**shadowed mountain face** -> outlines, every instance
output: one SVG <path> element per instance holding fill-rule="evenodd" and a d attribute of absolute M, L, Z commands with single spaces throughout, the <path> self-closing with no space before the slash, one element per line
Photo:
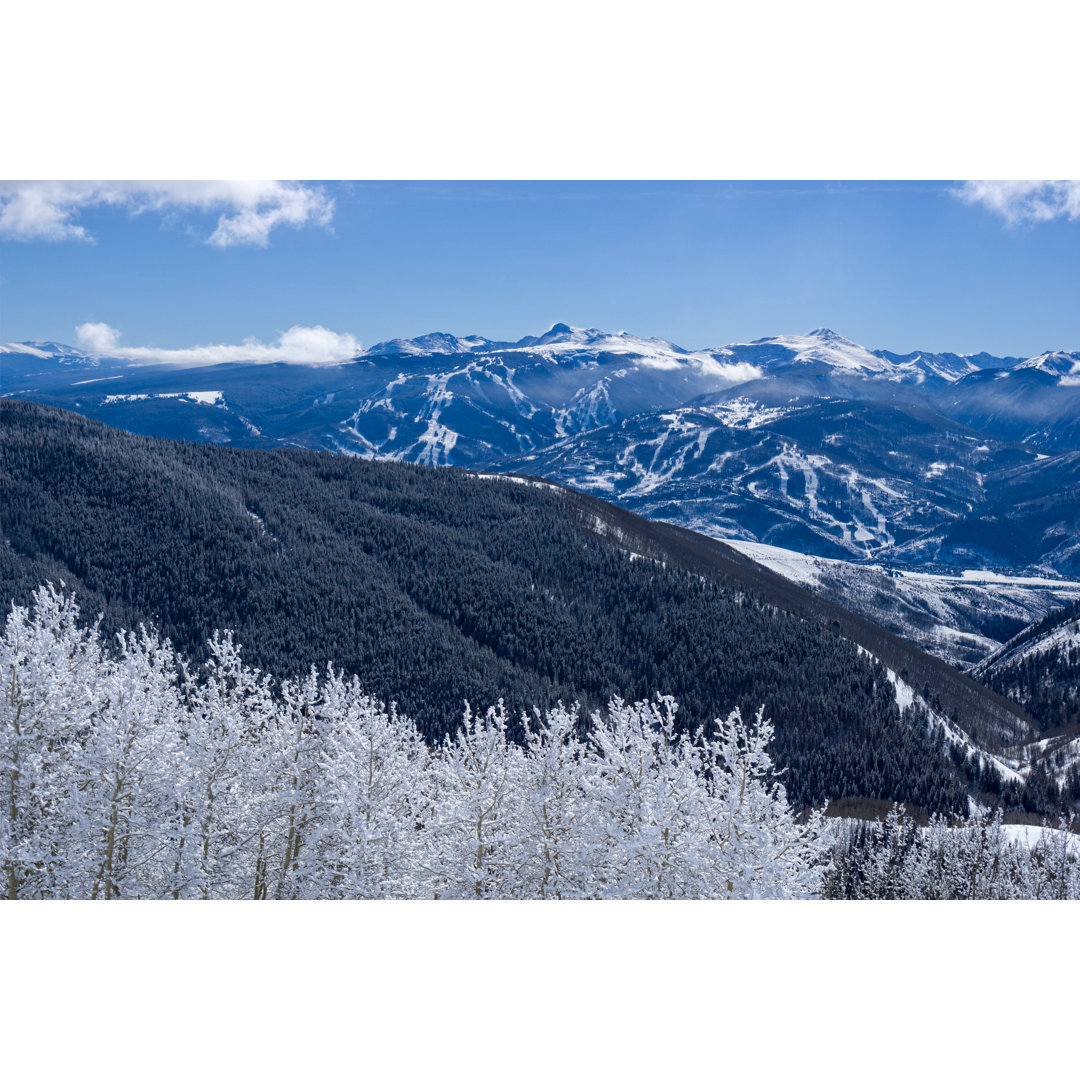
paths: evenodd
<path fill-rule="evenodd" d="M 777 727 L 776 756 L 799 806 L 831 799 L 897 799 L 930 810 L 963 810 L 971 790 L 1018 806 L 1019 790 L 1002 784 L 991 754 L 1023 742 L 1031 725 L 1023 710 L 865 619 L 812 594 L 719 542 L 544 483 L 297 450 L 256 452 L 143 438 L 33 403 L 0 401 L 4 494 L 0 515 L 2 600 L 23 602 L 41 580 L 64 581 L 76 590 L 86 614 L 104 610 L 108 629 L 152 618 L 182 651 L 198 660 L 213 628 L 234 628 L 249 660 L 278 675 L 296 674 L 328 661 L 360 674 L 368 691 L 399 702 L 433 740 L 456 727 L 465 699 L 481 708 L 503 697 L 512 715 L 562 699 L 599 707 L 615 694 L 634 700 L 662 690 L 676 696 L 687 729 L 737 706 L 747 713 L 763 705 Z M 945 753 L 945 743 L 976 739 L 992 771 L 968 772 Z"/>
<path fill-rule="evenodd" d="M 1029 359 L 872 351 L 827 329 L 693 351 L 668 342 L 557 324 L 544 334 L 507 343 L 440 333 L 379 343 L 345 364 L 330 366 L 237 364 L 187 368 L 84 355 L 51 342 L 0 347 L 0 394 L 55 404 L 136 432 L 242 447 L 309 447 L 366 457 L 531 473 L 613 500 L 636 511 L 715 535 L 787 547 L 807 554 L 905 567 L 985 567 L 1080 575 L 1080 550 L 1075 542 L 1080 502 L 1073 455 L 1080 450 L 1080 353 L 1049 352 Z"/>

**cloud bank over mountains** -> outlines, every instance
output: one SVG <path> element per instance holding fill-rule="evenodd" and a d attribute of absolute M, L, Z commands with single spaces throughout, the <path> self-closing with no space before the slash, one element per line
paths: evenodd
<path fill-rule="evenodd" d="M 281 226 L 302 227 L 331 225 L 335 207 L 334 199 L 318 186 L 296 182 L 265 181 L 0 181 L 0 238 L 19 241 L 94 242 L 94 236 L 78 221 L 81 210 L 113 206 L 133 214 L 190 212 L 219 213 L 216 227 L 203 241 L 220 249 L 240 245 L 268 246 L 271 231 Z"/>
<path fill-rule="evenodd" d="M 343 363 L 357 356 L 362 350 L 362 343 L 350 333 L 339 334 L 322 326 L 294 326 L 280 334 L 275 344 L 265 344 L 251 337 L 238 345 L 212 344 L 173 349 L 140 346 L 126 347 L 119 345 L 121 332 L 105 323 L 86 322 L 75 328 L 78 345 L 91 355 L 115 357 L 136 362 L 190 366 L 209 365 L 234 362 L 255 363 L 287 363 L 307 365 L 329 365 Z"/>

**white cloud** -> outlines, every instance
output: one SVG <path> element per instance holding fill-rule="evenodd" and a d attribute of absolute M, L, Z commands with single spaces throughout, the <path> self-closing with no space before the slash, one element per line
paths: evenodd
<path fill-rule="evenodd" d="M 94 355 L 101 355 L 148 364 L 166 364 L 189 367 L 228 363 L 284 363 L 316 366 L 339 364 L 354 358 L 361 352 L 362 344 L 350 333 L 339 334 L 321 326 L 294 326 L 280 335 L 274 344 L 264 344 L 252 338 L 239 345 L 220 344 L 198 345 L 189 348 L 169 349 L 142 346 L 130 347 L 119 346 L 120 332 L 105 323 L 85 323 L 75 328 L 79 346 Z"/>
<path fill-rule="evenodd" d="M 764 374 L 763 369 L 747 362 L 729 363 L 721 363 L 714 360 L 710 362 L 702 362 L 702 370 L 708 373 L 727 380 L 734 384 L 760 379 Z"/>
<path fill-rule="evenodd" d="M 762 369 L 754 365 L 747 363 L 738 363 L 740 364 L 725 365 L 726 373 L 728 377 L 737 382 L 749 381 L 762 378 L 764 373 Z"/>
<path fill-rule="evenodd" d="M 191 211 L 219 214 L 216 228 L 204 241 L 219 248 L 241 244 L 268 245 L 270 231 L 279 226 L 330 225 L 334 211 L 334 200 L 321 188 L 295 182 L 269 181 L 219 181 L 125 182 L 69 181 L 46 182 L 0 181 L 0 238 L 27 241 L 74 241 L 93 242 L 93 238 L 77 220 L 80 210 L 108 205 L 123 208 L 131 213 Z"/>
<path fill-rule="evenodd" d="M 87 322 L 76 327 L 76 336 L 79 347 L 92 355 L 113 355 L 113 351 L 117 346 L 120 333 L 105 323 L 99 323 Z"/>
<path fill-rule="evenodd" d="M 966 181 L 954 190 L 961 200 L 971 205 L 981 205 L 998 214 L 1012 225 L 1028 222 L 1042 222 L 1064 217 L 1071 221 L 1080 220 L 1080 181 L 985 181 Z"/>

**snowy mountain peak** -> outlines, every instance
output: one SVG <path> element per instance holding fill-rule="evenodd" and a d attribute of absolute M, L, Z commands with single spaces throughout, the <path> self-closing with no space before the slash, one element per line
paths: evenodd
<path fill-rule="evenodd" d="M 27 355 L 33 355 L 41 358 L 54 357 L 76 357 L 82 355 L 79 351 L 68 345 L 52 341 L 39 342 L 34 341 L 0 344 L 0 353 Z"/>
<path fill-rule="evenodd" d="M 571 326 L 565 323 L 560 322 L 553 325 L 550 330 L 536 339 L 535 343 L 539 345 L 562 343 L 586 344 L 606 335 L 602 332 L 594 328 L 589 329 Z"/>
<path fill-rule="evenodd" d="M 65 344 L 52 341 L 27 341 L 0 344 L 0 354 L 31 356 L 37 359 L 54 360 L 66 365 L 95 366 L 98 362 L 97 357 L 89 357 L 79 350 Z"/>
<path fill-rule="evenodd" d="M 526 346 L 561 345 L 590 346 L 613 337 L 617 337 L 622 335 L 613 335 L 608 332 L 595 328 L 574 327 L 565 323 L 560 322 L 553 325 L 551 329 L 538 338 L 524 338 L 517 344 Z"/>
<path fill-rule="evenodd" d="M 1068 353 L 1060 350 L 1041 354 L 1038 356 L 1027 359 L 1016 365 L 1015 370 L 1036 370 L 1055 377 L 1072 376 L 1080 374 L 1080 353 Z"/>
<path fill-rule="evenodd" d="M 460 337 L 444 332 L 434 332 L 410 339 L 397 338 L 377 343 L 361 354 L 366 357 L 396 354 L 418 356 L 426 356 L 440 354 L 463 354 L 486 350 L 495 343 L 476 335 Z"/>
<path fill-rule="evenodd" d="M 32 355 L 42 359 L 48 358 L 50 354 L 46 353 L 40 349 L 27 343 L 14 343 L 8 343 L 0 344 L 0 354 Z"/>
<path fill-rule="evenodd" d="M 750 346 L 757 354 L 755 359 L 766 366 L 782 366 L 790 364 L 823 366 L 839 374 L 852 373 L 888 374 L 892 372 L 892 364 L 853 341 L 827 328 L 818 328 L 807 334 L 795 335 L 780 335 L 751 342 Z"/>

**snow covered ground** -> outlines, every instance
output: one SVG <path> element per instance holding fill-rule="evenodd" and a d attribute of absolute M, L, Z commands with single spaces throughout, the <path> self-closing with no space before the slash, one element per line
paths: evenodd
<path fill-rule="evenodd" d="M 152 399 L 186 399 L 198 404 L 213 405 L 224 405 L 223 391 L 217 390 L 204 391 L 167 392 L 152 394 L 143 393 L 107 395 L 102 401 L 101 405 L 108 405 Z M 104 380 L 89 380 L 93 381 L 106 381 Z"/>
<path fill-rule="evenodd" d="M 1005 824 L 1002 828 L 1010 842 L 1017 842 L 1034 849 L 1043 838 L 1050 842 L 1058 834 L 1056 830 L 1040 826 L 1013 824 Z M 1080 857 L 1080 836 L 1073 834 L 1068 839 L 1070 853 Z"/>

